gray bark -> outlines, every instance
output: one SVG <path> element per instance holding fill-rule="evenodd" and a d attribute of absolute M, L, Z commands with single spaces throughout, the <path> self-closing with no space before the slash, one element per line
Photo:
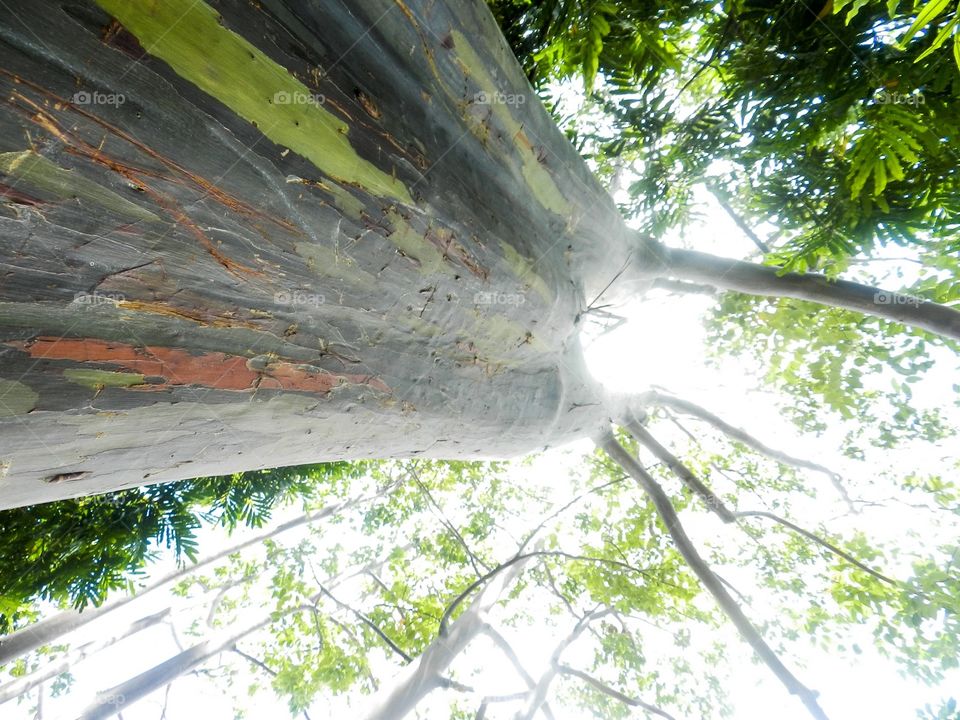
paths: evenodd
<path fill-rule="evenodd" d="M 636 241 L 611 201 L 539 102 L 481 0 L 328 2 L 166 0 L 160 4 L 119 0 L 8 0 L 4 10 L 15 19 L 0 30 L 0 211 L 0 508 L 92 494 L 142 484 L 291 464 L 376 457 L 503 458 L 598 434 L 618 411 L 585 370 L 578 338 L 580 317 L 589 305 L 612 303 L 647 289 L 661 276 L 750 293 L 799 297 L 895 319 L 952 337 L 960 336 L 959 312 L 935 305 L 878 305 L 872 288 L 810 276 L 776 276 L 775 270 Z"/>
<path fill-rule="evenodd" d="M 7 11 L 17 20 L 0 26 L 0 123 L 0 415 L 0 508 L 76 496 L 141 484 L 287 464 L 376 456 L 505 457 L 591 433 L 601 424 L 600 393 L 583 370 L 577 338 L 577 315 L 626 263 L 630 239 L 612 203 L 536 98 L 480 0 L 299 3 L 177 0 L 152 5 L 101 0 L 64 4 L 46 0 L 9 0 Z"/>

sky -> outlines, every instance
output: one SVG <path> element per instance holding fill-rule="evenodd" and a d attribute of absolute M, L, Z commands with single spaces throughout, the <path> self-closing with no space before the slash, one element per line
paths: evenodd
<path fill-rule="evenodd" d="M 868 477 L 878 468 L 854 464 L 835 453 L 842 427 L 820 438 L 802 438 L 784 421 L 772 397 L 737 362 L 706 364 L 702 319 L 711 302 L 700 296 L 679 297 L 663 294 L 618 310 L 628 321 L 611 333 L 586 338 L 588 367 L 599 380 L 621 391 L 643 390 L 655 384 L 723 413 L 731 423 L 750 429 L 763 440 L 786 451 L 832 465 L 851 478 Z M 814 651 L 788 660 L 804 682 L 821 692 L 822 703 L 835 720 L 847 718 L 914 718 L 916 707 L 935 702 L 960 686 L 960 675 L 955 673 L 937 690 L 901 676 L 896 666 L 878 655 L 867 635 L 858 640 L 865 652 L 855 660 Z M 101 691 L 177 652 L 177 645 L 169 628 L 161 624 L 119 643 L 74 668 L 75 685 L 68 695 L 44 701 L 44 719 L 70 720 Z M 726 632 L 730 655 L 737 669 L 727 689 L 736 707 L 733 720 L 799 720 L 808 717 L 798 702 L 787 696 L 765 667 L 748 662 L 749 655 L 731 630 Z M 124 720 L 160 720 L 165 706 L 165 720 L 226 720 L 233 717 L 233 706 L 221 684 L 201 675 L 178 679 L 168 696 L 162 691 L 122 711 Z M 703 194 L 704 218 L 697 231 L 698 249 L 739 258 L 750 253 L 753 247 L 719 208 Z M 234 691 L 251 720 L 270 720 L 287 716 L 286 705 L 266 689 L 244 699 L 246 684 L 257 672 L 232 655 L 221 659 L 239 670 Z M 469 661 L 483 670 L 473 681 L 476 686 L 502 692 L 516 689 L 516 680 L 493 648 L 479 643 L 469 652 Z M 130 620 L 166 606 L 171 597 L 164 590 L 77 633 L 76 642 L 113 636 Z M 518 652 L 534 677 L 546 666 L 550 649 L 556 644 L 555 630 L 539 627 L 511 631 Z M 900 511 L 837 520 L 837 528 L 863 526 L 880 540 L 907 537 L 914 519 Z M 545 478 L 563 476 L 561 471 L 591 449 L 588 444 L 580 443 L 545 453 L 528 471 Z M 809 522 L 842 515 L 844 509 L 823 478 L 811 473 L 809 481 L 822 484 L 816 501 L 796 509 Z M 918 401 L 935 400 L 949 390 L 953 373 L 946 367 L 918 386 Z M 936 452 L 925 458 L 906 448 L 884 457 L 891 470 L 903 471 L 934 463 Z M 699 544 L 712 542 L 718 531 L 711 518 L 689 519 L 689 532 Z M 33 720 L 29 704 L 8 703 L 0 709 L 2 720 Z M 312 719 L 346 717 L 343 706 L 318 703 L 309 711 Z M 421 717 L 443 717 L 444 697 L 427 703 Z M 211 535 L 200 543 L 203 552 L 214 552 L 222 537 Z M 757 602 L 779 603 L 784 598 L 766 597 L 757 590 Z M 751 588 L 750 577 L 732 577 L 735 585 Z M 580 715 L 557 712 L 557 720 L 581 720 Z M 924 545 L 938 538 L 921 536 L 910 541 Z M 166 571 L 168 560 L 150 572 L 156 576 Z M 647 653 L 655 652 L 658 640 L 652 636 Z M 563 497 L 562 483 L 557 484 L 558 497 Z M 569 651 L 576 657 L 577 645 Z"/>

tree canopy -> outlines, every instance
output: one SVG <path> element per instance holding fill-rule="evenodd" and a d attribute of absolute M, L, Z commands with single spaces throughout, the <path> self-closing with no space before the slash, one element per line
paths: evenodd
<path fill-rule="evenodd" d="M 640 277 L 641 301 L 670 293 L 706 295 L 704 363 L 740 368 L 798 430 L 820 438 L 828 458 L 795 456 L 698 401 L 654 387 L 595 413 L 612 429 L 594 438 L 597 448 L 506 463 L 418 459 L 301 465 L 151 486 L 0 512 L 0 703 L 19 698 L 26 714 L 70 693 L 74 669 L 115 642 L 74 643 L 68 633 L 123 606 L 154 609 L 117 632 L 116 643 L 167 622 L 179 645 L 166 661 L 104 687 L 77 718 L 105 718 L 203 667 L 221 686 L 256 694 L 268 688 L 297 716 L 326 703 L 338 713 L 393 720 L 416 708 L 450 718 L 536 717 L 725 717 L 750 700 L 727 692 L 731 678 L 753 661 L 820 719 L 840 703 L 805 680 L 815 658 L 884 657 L 933 690 L 917 717 L 955 720 L 957 699 L 941 691 L 960 665 L 960 582 L 958 578 L 957 340 L 956 309 L 960 300 L 960 157 L 960 13 L 952 3 L 744 1 L 718 3 L 490 0 L 488 4 L 535 94 L 609 195 L 636 244 L 605 252 L 603 222 L 585 222 L 593 247 L 550 248 L 551 257 L 608 256 L 602 270 L 637 257 L 666 269 Z M 426 91 L 388 97 L 436 132 L 422 151 L 437 163 L 458 146 L 442 113 L 463 112 L 470 155 L 490 164 L 437 172 L 455 186 L 444 218 L 401 213 L 416 163 L 401 163 L 400 177 L 359 160 L 337 161 L 343 187 L 288 174 L 285 183 L 321 190 L 338 229 L 343 217 L 391 242 L 388 301 L 380 327 L 367 306 L 350 308 L 354 342 L 381 335 L 400 362 L 444 363 L 404 346 L 406 335 L 431 348 L 440 331 L 424 313 L 436 300 L 450 316 L 482 317 L 475 307 L 457 303 L 431 273 L 485 287 L 483 262 L 498 260 L 545 327 L 576 304 L 570 323 L 596 335 L 616 332 L 619 311 L 603 295 L 621 276 L 590 277 L 597 297 L 553 297 L 561 260 L 536 277 L 537 261 L 509 246 L 457 245 L 452 209 L 474 214 L 463 188 L 524 186 L 516 218 L 490 217 L 480 234 L 515 223 L 524 235 L 571 237 L 580 232 L 555 220 L 565 194 L 547 181 L 564 163 L 512 114 L 518 96 L 486 97 L 498 76 L 457 31 L 432 37 L 430 18 L 405 13 L 363 33 L 455 51 L 484 98 L 435 104 Z M 147 386 L 146 364 L 158 372 L 150 389 L 186 393 L 169 368 L 213 378 L 213 391 L 323 391 L 353 407 L 376 396 L 382 410 L 417 418 L 411 396 L 377 397 L 386 385 L 342 344 L 325 343 L 326 318 L 303 331 L 320 352 L 294 345 L 298 323 L 266 330 L 272 349 L 248 358 L 215 351 L 242 380 L 235 388 L 186 353 L 143 357 L 115 340 L 90 342 L 59 358 L 47 336 L 15 341 L 19 363 L 98 359 L 114 364 L 72 382 L 96 399 Z M 516 306 L 456 345 L 452 366 L 472 371 L 471 386 L 560 398 L 579 411 L 590 393 L 534 386 L 545 366 L 521 364 L 542 350 L 539 327 L 524 333 Z M 469 402 L 509 418 L 494 430 L 533 439 L 550 406 L 496 412 L 497 397 L 455 394 L 422 373 L 413 384 L 469 427 Z M 727 215 L 752 247 L 742 261 L 709 256 L 716 244 L 702 218 Z M 332 100 L 350 106 L 369 145 L 384 112 L 358 87 Z M 224 89 L 161 42 L 163 32 L 145 21 L 145 32 L 178 72 L 210 92 Z M 265 66 L 270 59 L 225 33 L 226 23 L 202 5 L 203 32 Z M 211 332 L 253 333 L 258 316 L 221 309 Z M 165 306 L 156 311 L 165 338 L 194 316 Z M 341 265 L 369 300 L 377 282 L 348 258 Z M 216 202 L 291 232 L 281 221 L 219 195 Z M 0 155 L 5 171 L 45 162 L 28 153 Z M 224 90 L 224 97 L 263 124 L 267 112 Z M 301 415 L 276 432 L 312 442 Z M 171 576 L 143 575 L 160 556 L 177 564 Z M 149 53 L 114 25 L 107 42 Z M 172 585 L 168 606 L 158 611 L 143 598 Z M 285 129 L 282 141 L 305 152 L 305 131 Z M 94 145 L 64 141 L 82 157 L 100 157 Z M 272 22 L 303 29 L 272 2 Z M 571 169 L 559 185 L 592 189 Z M 222 549 L 205 556 L 199 538 L 216 538 Z M 426 437 L 443 423 L 435 416 L 415 429 Z M 487 673 L 498 663 L 507 671 L 493 689 Z M 132 175 L 153 199 L 152 174 Z M 394 272 L 416 273 L 417 288 L 395 280 Z M 568 340 L 546 336 L 565 362 Z M 386 430 L 383 457 L 401 455 Z M 564 439 L 582 430 L 579 420 L 565 420 Z M 166 282 L 162 267 L 136 283 Z M 423 66 L 445 78 L 428 51 Z M 29 202 L 11 190 L 20 217 Z M 292 70 L 281 83 L 302 83 Z M 225 537 L 243 531 L 236 548 Z"/>

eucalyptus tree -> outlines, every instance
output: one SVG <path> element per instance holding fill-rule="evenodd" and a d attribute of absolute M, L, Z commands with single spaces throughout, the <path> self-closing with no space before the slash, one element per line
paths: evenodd
<path fill-rule="evenodd" d="M 438 457 L 507 456 L 599 432 L 627 403 L 602 391 L 585 371 L 578 337 L 581 326 L 603 306 L 641 293 L 660 277 L 768 297 L 796 298 L 875 316 L 948 338 L 960 337 L 960 312 L 933 301 L 877 303 L 874 288 L 854 281 L 797 273 L 674 247 L 632 230 L 537 99 L 486 8 L 477 2 L 329 4 L 296 10 L 283 2 L 210 4 L 181 0 L 151 6 L 94 0 L 80 4 L 12 3 L 4 26 L 1 170 L 6 178 L 1 242 L 7 271 L 2 287 L 3 505 L 12 506 L 142 484 L 295 463 L 419 455 Z"/>
<path fill-rule="evenodd" d="M 892 579 L 837 544 L 779 514 L 726 502 L 641 424 L 651 399 L 607 392 L 586 371 L 579 337 L 584 325 L 655 288 L 717 294 L 716 348 L 752 357 L 782 391 L 797 398 L 789 411 L 806 429 L 821 430 L 830 413 L 876 421 L 883 402 L 898 413 L 869 443 L 889 446 L 903 438 L 941 439 L 951 431 L 939 418 L 912 411 L 905 382 L 892 393 L 855 392 L 862 380 L 891 370 L 913 377 L 957 348 L 955 213 L 955 68 L 919 25 L 950 27 L 953 15 L 887 16 L 896 9 L 858 2 L 839 16 L 793 5 L 595 3 L 493 4 L 510 37 L 507 45 L 489 11 L 475 0 L 312 4 L 173 1 L 146 5 L 104 0 L 68 4 L 9 2 L 12 21 L 0 27 L 4 102 L 0 107 L 2 187 L 0 337 L 0 504 L 10 507 L 152 483 L 295 463 L 395 457 L 453 458 L 504 457 L 591 436 L 645 494 L 630 505 L 686 595 L 704 587 L 754 651 L 816 717 L 825 717 L 813 690 L 805 686 L 718 577 L 679 523 L 678 500 L 636 456 L 635 439 L 729 526 L 771 522 L 856 566 L 871 589 Z M 704 182 L 744 228 L 771 220 L 778 234 L 756 238 L 763 262 L 720 257 L 667 241 L 688 213 L 696 184 Z M 558 125 L 530 87 L 580 75 L 599 114 Z M 546 554 L 495 559 L 433 617 L 442 640 L 462 608 L 486 608 L 486 581 Z M 902 243 L 925 268 L 912 288 L 876 286 L 879 275 L 857 268 L 889 242 Z M 552 671 L 523 692 L 527 716 L 538 710 L 558 675 L 581 679 L 590 673 L 563 665 L 560 647 Z M 917 603 L 939 608 L 953 600 L 931 569 Z M 603 185 L 618 174 L 631 180 L 628 202 L 618 207 Z M 610 608 L 575 608 L 577 638 Z M 601 586 L 638 588 L 623 560 L 617 575 L 600 579 Z M 432 635 L 421 630 L 405 656 L 429 652 Z M 421 690 L 444 684 L 442 675 L 410 674 Z M 381 640 L 391 635 L 372 617 L 365 626 Z M 860 435 L 852 435 L 845 451 L 857 457 Z M 576 586 L 579 601 L 602 591 Z M 890 96 L 892 72 L 905 85 Z"/>

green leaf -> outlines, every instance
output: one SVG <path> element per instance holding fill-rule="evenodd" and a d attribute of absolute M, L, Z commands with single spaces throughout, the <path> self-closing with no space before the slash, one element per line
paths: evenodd
<path fill-rule="evenodd" d="M 946 9 L 950 4 L 950 0 L 929 0 L 917 16 L 912 24 L 898 42 L 898 46 L 903 49 L 916 33 L 930 23 Z"/>

